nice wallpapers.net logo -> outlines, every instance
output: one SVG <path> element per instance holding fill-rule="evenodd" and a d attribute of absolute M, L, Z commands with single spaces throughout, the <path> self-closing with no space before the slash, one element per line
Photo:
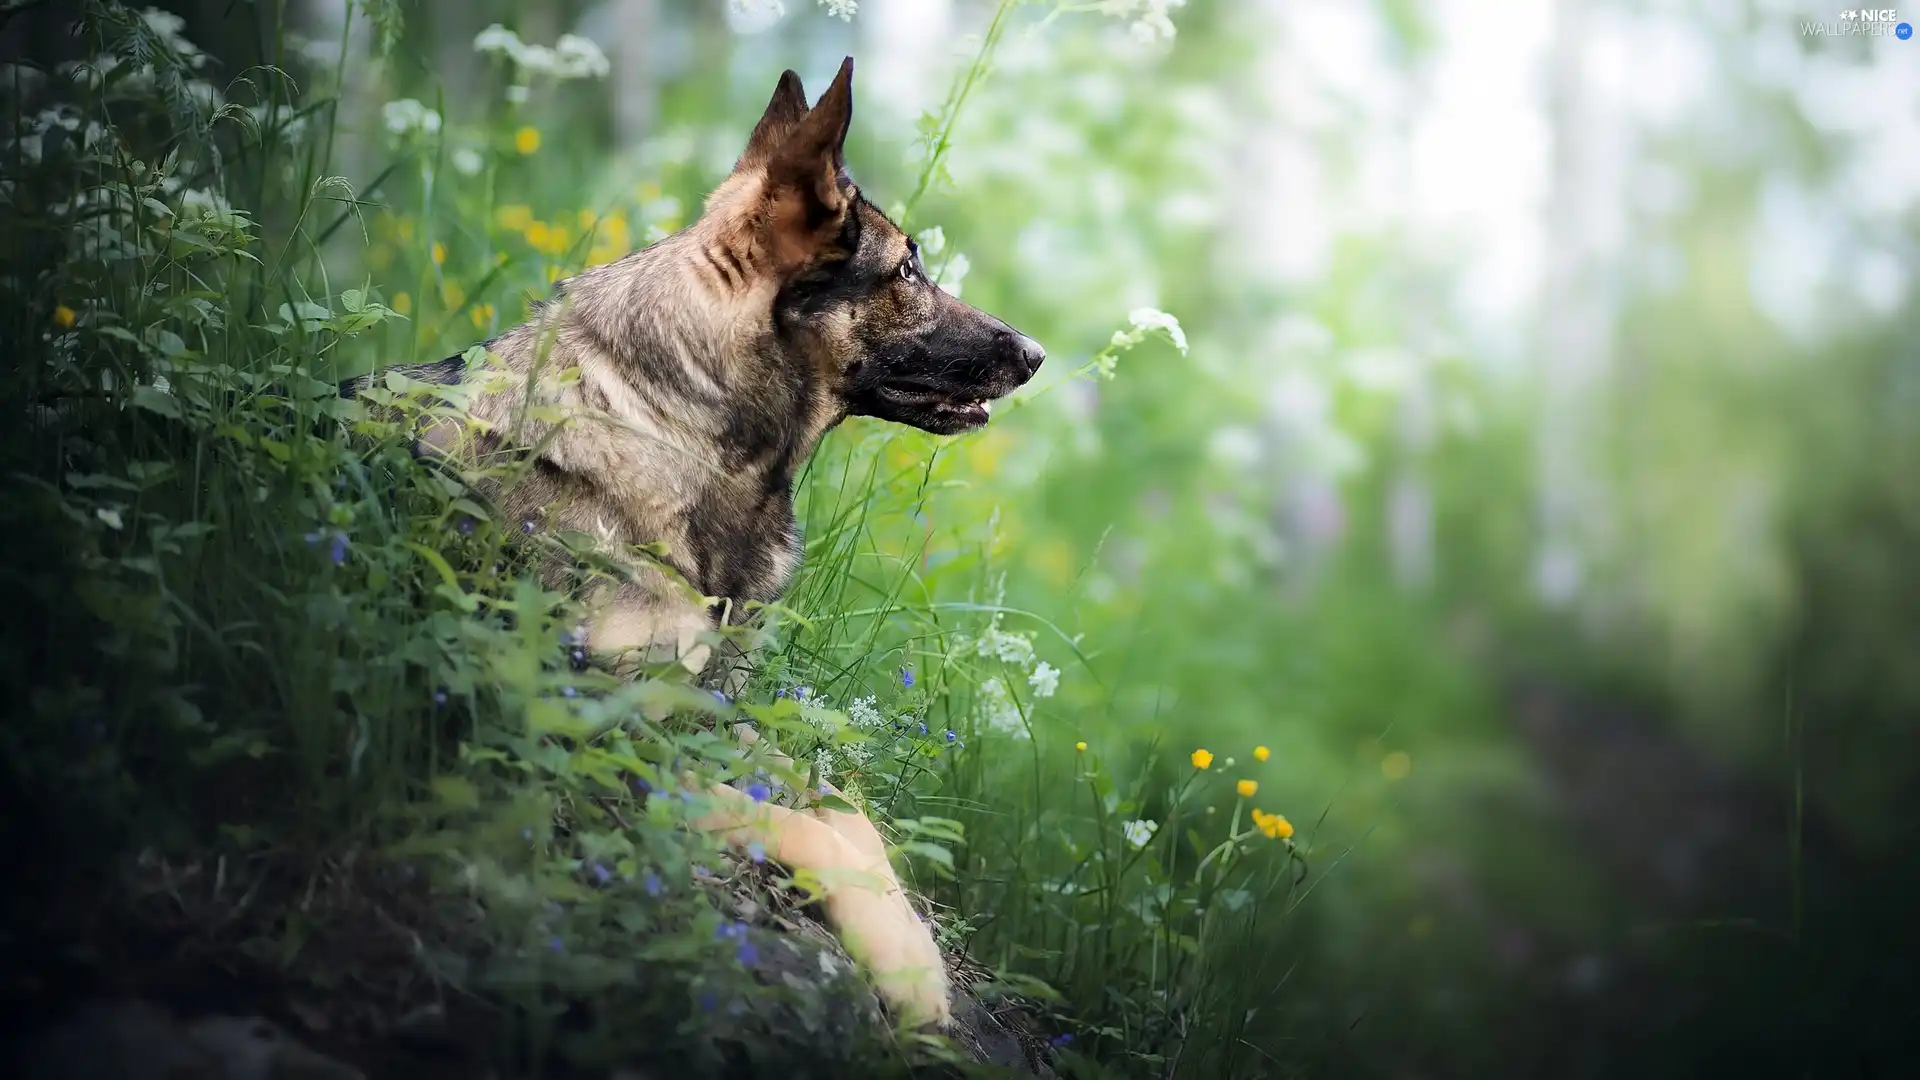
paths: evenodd
<path fill-rule="evenodd" d="M 1804 21 L 1801 25 L 1802 37 L 1888 37 L 1903 41 L 1911 40 L 1913 32 L 1911 23 L 1903 21 L 1895 9 L 1844 9 L 1833 21 Z"/>

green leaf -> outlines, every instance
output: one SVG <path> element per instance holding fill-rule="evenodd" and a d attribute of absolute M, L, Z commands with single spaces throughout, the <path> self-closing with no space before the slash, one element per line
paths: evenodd
<path fill-rule="evenodd" d="M 437 799 L 451 808 L 469 810 L 478 808 L 480 802 L 478 789 L 471 781 L 463 777 L 451 776 L 435 777 L 431 782 L 432 791 Z"/>

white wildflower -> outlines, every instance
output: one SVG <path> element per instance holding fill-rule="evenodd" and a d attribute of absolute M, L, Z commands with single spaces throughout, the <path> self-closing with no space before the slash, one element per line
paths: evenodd
<path fill-rule="evenodd" d="M 1029 676 L 1028 682 L 1036 698 L 1047 698 L 1053 696 L 1059 686 L 1060 671 L 1045 661 L 1040 661 Z"/>
<path fill-rule="evenodd" d="M 1128 318 L 1133 329 L 1143 335 L 1156 330 L 1165 332 L 1171 341 L 1184 355 L 1188 350 L 1188 343 L 1184 331 L 1176 317 L 1158 309 L 1150 307 L 1140 307 L 1130 312 Z"/>
<path fill-rule="evenodd" d="M 473 44 L 474 51 L 483 55 L 515 56 L 522 47 L 522 43 L 517 34 L 498 23 L 493 23 L 476 35 Z"/>
<path fill-rule="evenodd" d="M 530 98 L 530 89 L 527 85 L 517 84 L 508 87 L 505 93 L 506 100 L 513 104 L 525 104 Z"/>
<path fill-rule="evenodd" d="M 850 21 L 857 12 L 858 5 L 857 0 L 819 0 L 820 5 L 825 8 L 830 16 L 840 18 L 844 21 Z"/>
<path fill-rule="evenodd" d="M 430 135 L 439 132 L 441 125 L 441 117 L 436 111 L 426 107 L 416 99 L 406 98 L 386 103 L 383 109 L 384 122 L 390 132 L 403 136 L 418 132 Z"/>
<path fill-rule="evenodd" d="M 611 69 L 610 62 L 601 48 L 591 40 L 575 34 L 563 34 L 557 41 L 554 48 L 556 76 L 563 79 L 580 78 L 601 78 L 607 76 Z"/>
<path fill-rule="evenodd" d="M 997 659 L 1003 662 L 1025 667 L 1032 661 L 1034 654 L 1033 643 L 1027 635 L 1003 631 L 999 624 L 1000 616 L 996 615 L 986 632 L 972 642 L 972 650 L 980 657 Z"/>
<path fill-rule="evenodd" d="M 749 34 L 765 31 L 786 15 L 784 0 L 729 0 L 728 7 L 729 24 L 735 32 Z"/>
<path fill-rule="evenodd" d="M 557 54 L 552 47 L 535 44 L 523 44 L 522 48 L 515 54 L 514 59 L 523 71 L 538 74 L 555 74 L 557 67 Z"/>
<path fill-rule="evenodd" d="M 204 66 L 208 59 L 200 49 L 182 35 L 185 25 L 184 19 L 178 15 L 149 7 L 142 15 L 143 20 L 151 31 L 164 40 L 168 46 L 188 60 L 189 65 L 197 69 Z"/>
<path fill-rule="evenodd" d="M 998 733 L 1023 738 L 1030 736 L 1021 711 L 1000 679 L 993 677 L 980 685 L 981 702 L 980 723 L 982 727 Z"/>
<path fill-rule="evenodd" d="M 481 154 L 471 148 L 463 147 L 454 151 L 451 157 L 451 163 L 454 169 L 462 175 L 471 176 L 479 174 L 484 168 L 485 163 Z"/>
<path fill-rule="evenodd" d="M 916 236 L 916 240 L 919 245 L 923 257 L 935 257 L 943 252 L 947 243 L 942 226 L 933 226 L 921 231 Z"/>
<path fill-rule="evenodd" d="M 1144 820 L 1130 820 L 1123 823 L 1123 832 L 1127 840 L 1136 848 L 1143 848 L 1150 842 L 1158 828 L 1157 822 Z"/>
<path fill-rule="evenodd" d="M 865 730 L 877 730 L 885 724 L 885 718 L 876 707 L 876 697 L 870 696 L 849 701 L 847 712 L 850 722 L 855 726 Z"/>

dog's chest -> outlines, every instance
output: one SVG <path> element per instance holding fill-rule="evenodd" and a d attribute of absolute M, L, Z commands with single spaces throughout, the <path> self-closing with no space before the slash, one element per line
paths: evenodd
<path fill-rule="evenodd" d="M 692 507 L 685 521 L 690 561 L 697 563 L 699 584 L 706 594 L 739 602 L 752 601 L 764 603 L 777 599 L 785 590 L 800 562 L 802 543 L 789 486 L 736 476 L 716 484 Z"/>

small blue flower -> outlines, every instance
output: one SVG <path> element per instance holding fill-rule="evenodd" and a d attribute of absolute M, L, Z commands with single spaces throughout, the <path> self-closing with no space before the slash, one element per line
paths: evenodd
<path fill-rule="evenodd" d="M 956 732 L 951 729 L 945 730 L 945 740 L 950 744 L 955 742 L 958 738 Z"/>
<path fill-rule="evenodd" d="M 643 881 L 643 887 L 650 897 L 660 897 L 664 887 L 662 881 L 656 873 L 650 871 L 645 874 Z"/>
<path fill-rule="evenodd" d="M 572 685 L 562 686 L 561 692 L 562 696 L 570 699 L 577 696 L 577 692 Z"/>
<path fill-rule="evenodd" d="M 534 838 L 533 830 L 529 827 L 524 827 L 521 831 L 522 839 L 528 842 L 532 842 Z"/>
<path fill-rule="evenodd" d="M 1061 1033 L 1050 1040 L 1051 1045 L 1057 1048 L 1066 1046 L 1073 1041 L 1073 1035 L 1070 1033 Z"/>
<path fill-rule="evenodd" d="M 630 786 L 635 793 L 641 795 L 648 795 L 652 790 L 651 785 L 643 778 L 635 775 L 630 782 Z"/>
<path fill-rule="evenodd" d="M 443 688 L 434 690 L 433 697 L 433 701 L 436 707 L 442 706 L 446 705 L 448 698 L 447 691 Z"/>
<path fill-rule="evenodd" d="M 471 535 L 475 527 L 475 520 L 470 516 L 462 514 L 455 522 L 455 527 L 458 532 L 463 535 Z"/>
<path fill-rule="evenodd" d="M 744 939 L 747 931 L 746 923 L 742 922 L 734 922 L 732 923 L 721 923 L 716 929 L 716 940 Z"/>
<path fill-rule="evenodd" d="M 336 532 L 333 537 L 330 550 L 330 557 L 335 566 L 343 565 L 347 558 L 349 546 L 349 539 L 345 534 Z"/>
<path fill-rule="evenodd" d="M 927 724 L 921 721 L 918 726 L 919 735 L 927 735 L 929 731 Z"/>
<path fill-rule="evenodd" d="M 730 706 L 732 702 L 728 695 L 721 691 L 715 690 L 711 692 L 716 701 L 723 706 Z"/>
<path fill-rule="evenodd" d="M 556 935 L 549 939 L 548 945 L 550 950 L 556 954 L 565 952 L 564 941 L 560 936 Z"/>
<path fill-rule="evenodd" d="M 526 520 L 522 522 L 523 532 L 530 535 L 535 531 L 535 522 L 531 520 Z"/>
<path fill-rule="evenodd" d="M 305 533 L 303 538 L 309 546 L 317 545 L 322 537 L 323 533 L 319 531 Z"/>
<path fill-rule="evenodd" d="M 904 668 L 901 673 L 901 679 L 904 688 L 912 688 L 915 684 L 915 677 L 911 668 Z"/>
<path fill-rule="evenodd" d="M 588 658 L 586 648 L 579 646 L 573 646 L 570 651 L 570 658 L 573 663 L 578 666 L 584 666 L 587 662 Z"/>
<path fill-rule="evenodd" d="M 598 862 L 594 862 L 591 867 L 592 872 L 597 882 L 603 885 L 610 881 L 612 877 L 611 872 L 602 864 Z"/>
<path fill-rule="evenodd" d="M 746 788 L 746 792 L 754 802 L 765 802 L 770 796 L 770 788 L 763 782 L 755 781 Z"/>
<path fill-rule="evenodd" d="M 750 860 L 756 864 L 764 863 L 766 856 L 764 846 L 758 841 L 754 841 L 749 844 L 747 849 Z"/>
<path fill-rule="evenodd" d="M 749 941 L 743 941 L 739 946 L 736 952 L 738 963 L 743 967 L 752 967 L 757 965 L 759 957 L 756 946 Z"/>
<path fill-rule="evenodd" d="M 701 994 L 698 1000 L 699 1008 L 705 1012 L 712 1012 L 717 1006 L 717 997 L 713 992 L 709 991 Z"/>

